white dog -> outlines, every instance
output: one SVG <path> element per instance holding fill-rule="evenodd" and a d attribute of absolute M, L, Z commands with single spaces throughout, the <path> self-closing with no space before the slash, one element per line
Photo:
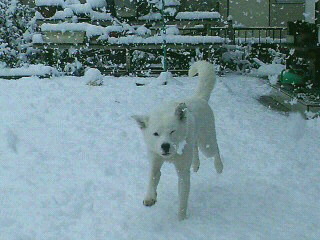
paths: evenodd
<path fill-rule="evenodd" d="M 214 157 L 214 164 L 217 172 L 221 173 L 223 169 L 223 165 L 220 157 L 219 150 L 216 138 L 215 125 L 213 112 L 208 103 L 210 96 L 215 84 L 216 79 L 213 65 L 205 61 L 200 61 L 193 64 L 189 71 L 189 78 L 198 73 L 200 80 L 198 87 L 194 96 L 179 102 L 171 102 L 163 106 L 158 110 L 147 116 L 135 115 L 133 117 L 137 122 L 142 130 L 151 162 L 151 169 L 147 193 L 143 202 L 144 206 L 151 206 L 156 203 L 157 195 L 157 186 L 159 182 L 161 173 L 160 170 L 164 162 L 169 162 L 173 163 L 176 169 L 178 176 L 179 210 L 178 215 L 180 221 L 186 218 L 188 199 L 190 188 L 190 169 L 192 164 L 194 172 L 198 171 L 200 164 L 198 151 L 198 147 L 207 158 Z"/>

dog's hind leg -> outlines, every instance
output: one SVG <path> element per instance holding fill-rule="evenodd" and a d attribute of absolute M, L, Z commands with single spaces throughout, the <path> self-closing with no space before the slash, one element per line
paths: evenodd
<path fill-rule="evenodd" d="M 192 163 L 193 171 L 196 172 L 199 170 L 200 164 L 199 155 L 198 144 L 195 144 L 193 152 L 193 161 Z"/>
<path fill-rule="evenodd" d="M 217 172 L 218 173 L 222 173 L 223 169 L 223 164 L 221 159 L 218 145 L 216 137 L 216 133 L 214 125 L 214 120 L 213 118 L 208 126 L 211 126 L 207 130 L 209 131 L 204 131 L 202 135 L 200 135 L 199 140 L 199 146 L 202 153 L 208 158 L 214 157 L 214 165 Z"/>
<path fill-rule="evenodd" d="M 151 163 L 151 167 L 150 171 L 149 182 L 147 192 L 145 197 L 143 203 L 145 206 L 151 206 L 155 204 L 157 200 L 157 187 L 160 179 L 161 173 L 161 171 L 160 170 L 163 164 L 163 160 L 154 156 L 152 156 Z"/>

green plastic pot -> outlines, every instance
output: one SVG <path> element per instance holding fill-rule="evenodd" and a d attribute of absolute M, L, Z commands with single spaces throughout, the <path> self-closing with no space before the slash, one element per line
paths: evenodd
<path fill-rule="evenodd" d="M 301 70 L 288 69 L 290 70 L 283 70 L 280 75 L 280 83 L 284 84 L 301 85 L 305 83 L 305 82 L 304 72 Z"/>

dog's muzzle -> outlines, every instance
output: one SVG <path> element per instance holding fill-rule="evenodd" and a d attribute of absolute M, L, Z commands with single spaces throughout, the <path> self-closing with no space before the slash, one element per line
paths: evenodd
<path fill-rule="evenodd" d="M 169 143 L 163 143 L 161 146 L 162 152 L 163 150 L 163 154 L 161 155 L 167 156 L 165 155 L 170 155 L 170 147 L 171 147 Z"/>

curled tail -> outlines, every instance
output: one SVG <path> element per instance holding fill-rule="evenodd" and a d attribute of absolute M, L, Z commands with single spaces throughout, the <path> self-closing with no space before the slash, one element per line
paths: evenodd
<path fill-rule="evenodd" d="M 189 77 L 193 77 L 194 76 L 198 73 L 199 77 L 199 81 L 198 86 L 196 90 L 195 95 L 197 97 L 206 100 L 207 102 L 210 98 L 211 93 L 215 85 L 216 79 L 214 67 L 214 65 L 208 62 L 204 61 L 198 61 L 191 65 L 190 69 L 189 70 Z"/>

